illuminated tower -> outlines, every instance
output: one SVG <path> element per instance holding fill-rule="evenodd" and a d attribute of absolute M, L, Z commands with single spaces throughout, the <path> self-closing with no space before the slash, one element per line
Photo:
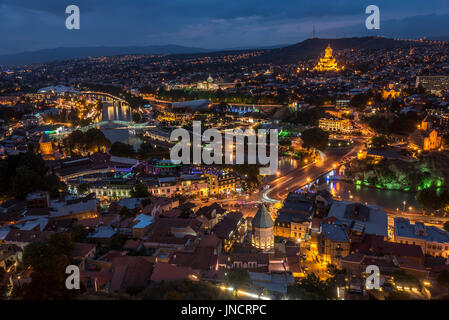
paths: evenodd
<path fill-rule="evenodd" d="M 314 70 L 321 71 L 339 71 L 340 69 L 335 59 L 332 54 L 332 49 L 329 44 L 325 51 L 324 57 L 321 57 L 319 61 L 315 67 Z"/>
<path fill-rule="evenodd" d="M 53 153 L 53 148 L 52 143 L 47 134 L 44 133 L 41 137 L 39 141 L 39 150 L 41 154 L 46 155 L 52 155 Z"/>
<path fill-rule="evenodd" d="M 258 249 L 265 250 L 265 251 L 270 250 L 274 247 L 274 224 L 272 219 L 265 206 L 261 204 L 255 216 L 252 221 L 252 246 Z"/>

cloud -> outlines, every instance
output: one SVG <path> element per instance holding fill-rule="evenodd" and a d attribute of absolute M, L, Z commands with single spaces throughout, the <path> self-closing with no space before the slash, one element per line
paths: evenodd
<path fill-rule="evenodd" d="M 141 45 L 173 43 L 198 47 L 211 48 L 233 47 L 251 45 L 270 45 L 297 42 L 311 36 L 314 24 L 319 36 L 351 35 L 366 34 L 364 25 L 366 5 L 375 4 L 381 8 L 381 31 L 392 35 L 404 33 L 409 36 L 438 35 L 444 30 L 448 30 L 442 16 L 449 12 L 449 0 L 394 0 L 362 0 L 358 1 L 350 0 L 223 0 L 73 0 L 0 0 L 0 36 L 2 43 L 0 54 L 62 46 Z M 65 30 L 65 7 L 71 4 L 79 5 L 81 13 L 81 29 L 76 31 Z"/>

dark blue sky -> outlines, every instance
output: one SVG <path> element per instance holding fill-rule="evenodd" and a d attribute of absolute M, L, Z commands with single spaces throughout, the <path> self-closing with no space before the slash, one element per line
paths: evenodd
<path fill-rule="evenodd" d="M 311 36 L 314 24 L 317 37 L 335 37 L 369 35 L 376 34 L 394 37 L 449 36 L 449 0 L 302 0 L 88 0 L 0 0 L 0 54 L 11 53 L 63 46 L 100 46 L 153 45 L 176 44 L 187 46 L 206 48 L 228 48 L 248 46 L 285 44 L 299 42 Z M 379 5 L 381 13 L 381 31 L 366 31 L 365 26 L 365 7 L 371 4 Z M 81 30 L 69 30 L 65 29 L 65 7 L 71 4 L 79 5 L 81 13 Z"/>

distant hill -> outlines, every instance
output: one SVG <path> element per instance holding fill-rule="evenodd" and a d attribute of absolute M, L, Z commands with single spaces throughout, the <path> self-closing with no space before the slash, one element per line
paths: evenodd
<path fill-rule="evenodd" d="M 323 53 L 326 46 L 331 43 L 332 48 L 336 50 L 341 50 L 350 48 L 357 49 L 370 49 L 375 50 L 379 49 L 406 48 L 411 45 L 410 41 L 404 40 L 397 40 L 380 37 L 355 37 L 353 38 L 329 39 L 308 39 L 299 43 L 291 45 L 261 46 L 253 46 L 223 49 L 209 49 L 179 46 L 178 45 L 144 46 L 110 47 L 84 47 L 78 48 L 64 47 L 4 55 L 0 55 L 0 65 L 6 66 L 39 63 L 61 60 L 77 59 L 91 57 L 112 56 L 128 54 L 166 54 L 175 55 L 179 58 L 187 56 L 202 56 L 206 54 L 218 55 L 226 53 L 232 53 L 245 52 L 259 50 L 264 50 L 265 52 L 259 56 L 246 60 L 245 63 L 265 63 L 288 64 L 296 63 L 300 60 L 304 59 L 317 57 Z M 421 45 L 413 42 L 413 46 Z M 442 40 L 447 37 L 438 37 Z"/>
<path fill-rule="evenodd" d="M 302 42 L 281 48 L 268 50 L 263 54 L 257 57 L 253 58 L 253 62 L 264 63 L 291 64 L 296 63 L 300 60 L 304 59 L 317 57 L 323 54 L 325 48 L 326 48 L 329 43 L 334 50 L 352 49 L 369 49 L 376 50 L 381 49 L 404 48 L 410 47 L 410 42 L 405 40 L 397 40 L 379 37 L 357 37 L 352 38 L 330 39 L 321 39 L 317 38 L 313 39 L 308 39 Z M 415 46 L 418 44 L 414 43 L 412 44 Z"/>
<path fill-rule="evenodd" d="M 30 51 L 21 53 L 4 55 L 0 55 L 0 65 L 20 65 L 47 62 L 59 60 L 65 60 L 91 57 L 110 56 L 129 54 L 180 54 L 203 53 L 216 51 L 216 50 L 200 48 L 187 47 L 175 45 L 162 45 L 160 46 L 146 46 L 108 47 L 104 46 L 98 47 L 82 47 L 78 48 L 66 47 L 62 47 L 51 49 L 46 49 L 35 51 Z"/>
<path fill-rule="evenodd" d="M 234 47 L 230 48 L 220 49 L 220 51 L 228 51 L 251 50 L 259 50 L 274 49 L 286 47 L 290 45 L 291 44 L 278 44 L 280 45 L 262 46 L 264 45 L 258 46 L 248 46 Z"/>
<path fill-rule="evenodd" d="M 436 36 L 434 37 L 430 37 L 427 39 L 434 40 L 445 41 L 449 42 L 449 36 Z"/>

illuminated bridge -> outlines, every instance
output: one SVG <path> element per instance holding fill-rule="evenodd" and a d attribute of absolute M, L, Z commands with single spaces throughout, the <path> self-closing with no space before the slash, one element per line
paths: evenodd
<path fill-rule="evenodd" d="M 103 121 L 95 123 L 80 128 L 78 129 L 84 132 L 92 128 L 94 128 L 112 125 L 118 125 L 122 127 L 116 127 L 116 126 L 113 128 L 122 129 L 140 129 L 153 128 L 157 127 L 153 124 L 148 123 L 150 122 L 140 123 L 136 123 L 127 121 L 117 120 L 110 120 L 106 121 Z"/>

